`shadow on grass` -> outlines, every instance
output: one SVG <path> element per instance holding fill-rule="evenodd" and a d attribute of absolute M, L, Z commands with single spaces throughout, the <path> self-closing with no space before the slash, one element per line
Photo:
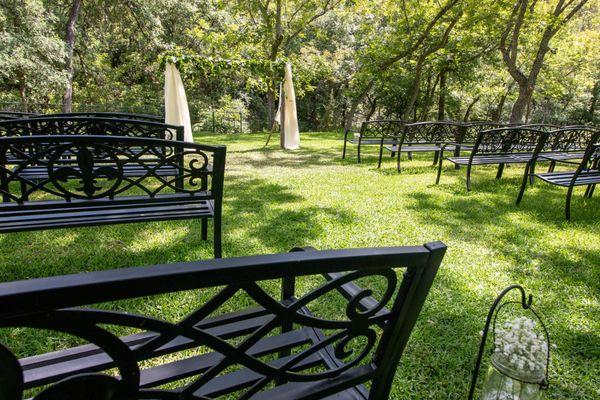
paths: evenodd
<path fill-rule="evenodd" d="M 77 228 L 4 234 L 0 236 L 0 281 L 7 281 L 90 271 L 212 258 L 212 225 L 209 221 L 209 241 L 200 240 L 200 220 L 184 220 Z M 348 224 L 354 219 L 350 213 L 333 208 L 299 206 L 304 198 L 291 192 L 289 188 L 260 179 L 228 176 L 226 185 L 223 215 L 223 245 L 225 257 L 248 255 L 261 248 L 266 252 L 286 252 L 292 247 L 310 244 L 323 233 L 323 229 L 320 220 L 332 220 L 337 224 Z"/>

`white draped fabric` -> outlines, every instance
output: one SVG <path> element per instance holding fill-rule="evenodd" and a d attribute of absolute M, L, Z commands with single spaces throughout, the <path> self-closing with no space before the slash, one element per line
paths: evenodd
<path fill-rule="evenodd" d="M 285 67 L 285 77 L 283 85 L 283 105 L 280 100 L 280 107 L 283 106 L 283 121 L 281 121 L 282 135 L 282 147 L 285 149 L 298 149 L 300 141 L 297 114 L 295 94 L 292 77 L 291 63 L 287 63 Z"/>
<path fill-rule="evenodd" d="M 179 72 L 175 65 L 167 62 L 165 70 L 165 85 L 164 89 L 165 111 L 165 123 L 184 127 L 184 140 L 188 142 L 193 142 L 191 122 L 187 100 L 182 80 Z"/>

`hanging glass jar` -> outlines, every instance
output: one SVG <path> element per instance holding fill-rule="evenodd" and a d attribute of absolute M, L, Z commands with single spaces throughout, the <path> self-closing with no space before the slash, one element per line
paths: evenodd
<path fill-rule="evenodd" d="M 490 358 L 490 364 L 482 390 L 481 400 L 538 400 L 542 398 L 542 391 L 547 388 L 547 378 L 550 356 L 549 349 L 550 345 L 548 333 L 543 322 L 531 307 L 532 297 L 526 298 L 523 288 L 516 284 L 505 289 L 497 298 L 490 310 L 482 336 L 479 353 L 474 372 L 468 399 L 472 400 L 480 368 L 487 337 L 491 324 L 494 341 L 493 353 Z M 496 320 L 499 311 L 508 304 L 520 303 L 523 309 L 528 310 L 535 316 L 537 322 L 531 319 L 524 317 L 517 318 L 504 324 L 501 328 L 496 329 Z M 502 298 L 512 289 L 518 289 L 521 293 L 521 302 L 510 301 L 501 303 Z M 538 327 L 538 321 L 544 334 L 536 334 Z"/>
<path fill-rule="evenodd" d="M 491 364 L 488 370 L 483 388 L 481 400 L 537 400 L 541 399 L 541 390 L 545 377 L 544 369 L 539 369 L 532 371 L 528 371 L 514 367 L 503 357 L 498 353 L 494 353 L 491 357 Z"/>

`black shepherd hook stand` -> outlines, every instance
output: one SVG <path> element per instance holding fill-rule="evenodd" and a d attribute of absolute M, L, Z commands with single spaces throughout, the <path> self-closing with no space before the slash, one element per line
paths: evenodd
<path fill-rule="evenodd" d="M 495 330 L 497 317 L 500 310 L 508 304 L 516 304 L 520 303 L 523 309 L 531 311 L 541 325 L 545 334 L 548 347 L 545 371 L 545 378 L 541 385 L 544 389 L 548 387 L 548 371 L 550 360 L 550 344 L 549 335 L 546 327 L 542 320 L 536 311 L 531 307 L 533 299 L 532 295 L 527 296 L 522 286 L 518 285 L 511 285 L 503 290 L 497 297 L 489 310 L 484 328 L 482 333 L 482 337 L 476 362 L 473 372 L 468 398 L 468 400 L 473 400 L 475 389 L 488 336 L 491 325 L 493 329 L 493 340 L 495 344 Z M 503 298 L 513 290 L 517 290 L 521 296 L 520 301 L 507 301 L 502 303 Z"/>

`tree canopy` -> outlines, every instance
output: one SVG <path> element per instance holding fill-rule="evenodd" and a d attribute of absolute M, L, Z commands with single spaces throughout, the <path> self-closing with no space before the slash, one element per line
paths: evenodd
<path fill-rule="evenodd" d="M 70 104 L 119 109 L 159 110 L 162 102 L 163 68 L 166 59 L 179 63 L 193 111 L 234 107 L 257 117 L 259 130 L 270 128 L 284 61 L 293 65 L 301 129 L 333 129 L 371 118 L 490 120 L 566 123 L 597 123 L 600 92 L 600 0 L 158 0 L 61 0 L 11 0 L 0 3 L 0 103 L 17 104 L 24 109 L 70 108 Z"/>

